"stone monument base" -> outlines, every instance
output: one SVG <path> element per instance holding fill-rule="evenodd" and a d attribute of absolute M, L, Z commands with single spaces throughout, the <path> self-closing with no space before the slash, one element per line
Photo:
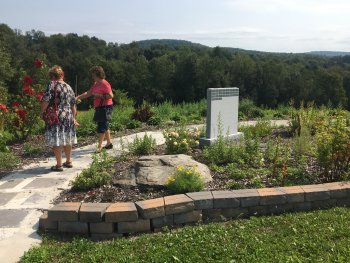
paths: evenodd
<path fill-rule="evenodd" d="M 205 146 L 209 146 L 217 142 L 217 138 L 207 138 L 203 137 L 199 139 L 199 145 L 202 149 Z M 225 135 L 224 138 L 230 140 L 239 140 L 243 135 L 243 133 L 241 132 L 237 132 L 237 133 L 229 135 Z"/>

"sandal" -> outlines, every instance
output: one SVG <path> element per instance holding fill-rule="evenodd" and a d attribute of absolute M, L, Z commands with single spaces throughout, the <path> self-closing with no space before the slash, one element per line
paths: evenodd
<path fill-rule="evenodd" d="M 111 143 L 103 147 L 103 149 L 113 149 L 113 144 Z"/>
<path fill-rule="evenodd" d="M 51 171 L 54 171 L 59 172 L 63 171 L 63 170 L 62 166 L 58 166 L 56 165 L 51 167 Z"/>
<path fill-rule="evenodd" d="M 73 167 L 72 162 L 64 162 L 63 165 L 63 167 L 70 168 L 72 168 Z"/>

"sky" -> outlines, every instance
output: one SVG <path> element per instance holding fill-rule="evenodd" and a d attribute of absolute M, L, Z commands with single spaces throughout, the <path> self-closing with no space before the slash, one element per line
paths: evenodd
<path fill-rule="evenodd" d="M 33 29 L 43 31 L 45 35 L 73 33 L 97 37 L 106 41 L 121 44 L 126 44 L 134 41 L 150 39 L 182 39 L 212 47 L 219 46 L 273 52 L 282 52 L 295 53 L 313 51 L 350 51 L 350 1 L 346 0 L 94 0 L 61 0 L 57 1 L 39 0 L 0 0 L 0 23 L 6 24 L 13 29 L 19 29 L 24 33 Z"/>

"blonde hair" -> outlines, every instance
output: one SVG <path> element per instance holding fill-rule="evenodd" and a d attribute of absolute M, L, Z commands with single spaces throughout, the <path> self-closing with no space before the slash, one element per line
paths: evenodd
<path fill-rule="evenodd" d="M 100 66 L 94 66 L 90 68 L 90 73 L 93 74 L 99 78 L 104 79 L 105 79 L 105 73 L 102 67 Z"/>
<path fill-rule="evenodd" d="M 58 80 L 59 79 L 64 78 L 64 72 L 60 66 L 56 65 L 52 67 L 49 71 L 49 75 L 50 79 L 54 79 Z"/>

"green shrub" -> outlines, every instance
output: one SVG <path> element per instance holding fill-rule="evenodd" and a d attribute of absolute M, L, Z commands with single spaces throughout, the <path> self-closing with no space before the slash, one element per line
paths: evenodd
<path fill-rule="evenodd" d="M 14 155 L 10 152 L 0 152 L 0 169 L 12 169 L 16 167 L 20 163 L 20 159 Z"/>
<path fill-rule="evenodd" d="M 150 155 L 154 150 L 156 146 L 156 140 L 151 137 L 153 136 L 148 136 L 145 132 L 143 139 L 136 137 L 133 142 L 129 144 L 129 148 L 131 151 L 132 152 L 137 155 Z"/>
<path fill-rule="evenodd" d="M 76 131 L 78 137 L 83 137 L 89 135 L 95 134 L 96 132 L 96 123 L 93 121 L 94 109 L 93 110 L 92 108 L 87 111 L 79 111 L 77 116 L 77 120 L 79 124 L 79 125 Z"/>
<path fill-rule="evenodd" d="M 195 168 L 191 168 L 180 166 L 178 167 L 177 167 L 175 172 L 174 175 L 169 176 L 167 181 L 165 185 L 175 194 L 200 191 L 204 189 L 205 184 L 204 180 L 201 175 Z"/>
<path fill-rule="evenodd" d="M 114 163 L 115 159 L 109 156 L 105 150 L 98 154 L 93 154 L 93 161 L 90 167 L 83 170 L 76 178 L 72 183 L 73 190 L 88 190 L 103 185 L 108 184 L 112 182 L 112 177 L 108 171 L 111 166 Z"/>
<path fill-rule="evenodd" d="M 242 99 L 239 103 L 239 112 L 240 112 L 248 119 L 260 118 L 264 117 L 264 111 L 255 105 L 253 101 L 249 99 Z"/>
<path fill-rule="evenodd" d="M 259 119 L 256 123 L 255 125 L 248 125 L 240 127 L 240 131 L 244 132 L 242 133 L 246 133 L 248 132 L 254 136 L 265 137 L 271 135 L 272 131 L 272 126 L 269 120 L 263 120 Z"/>
<path fill-rule="evenodd" d="M 161 124 L 162 120 L 159 116 L 152 116 L 147 122 L 148 125 L 156 126 Z"/>
<path fill-rule="evenodd" d="M 138 120 L 133 119 L 129 120 L 126 124 L 126 128 L 129 129 L 135 129 L 141 127 L 142 123 Z"/>
<path fill-rule="evenodd" d="M 116 106 L 113 111 L 112 118 L 109 123 L 110 123 L 110 129 L 113 131 L 119 131 L 124 129 L 130 121 L 131 120 L 131 116 L 134 111 L 134 109 L 132 106 L 126 107 L 120 107 Z"/>
<path fill-rule="evenodd" d="M 142 105 L 135 110 L 132 115 L 132 118 L 141 122 L 147 122 L 154 114 L 154 113 L 150 104 L 144 101 Z"/>
<path fill-rule="evenodd" d="M 27 142 L 23 144 L 24 153 L 28 155 L 31 155 L 40 153 L 42 151 L 41 147 L 37 145 L 32 143 Z"/>
<path fill-rule="evenodd" d="M 9 146 L 7 144 L 14 139 L 14 135 L 11 133 L 7 131 L 0 131 L 0 152 L 9 152 L 10 150 Z"/>
<path fill-rule="evenodd" d="M 350 130 L 349 121 L 346 116 L 346 112 L 340 111 L 334 116 L 326 119 L 322 122 L 319 122 L 316 128 L 316 133 L 315 137 L 316 145 L 316 153 L 318 164 L 321 169 L 321 175 L 328 181 L 334 181 L 348 178 L 350 175 Z"/>

